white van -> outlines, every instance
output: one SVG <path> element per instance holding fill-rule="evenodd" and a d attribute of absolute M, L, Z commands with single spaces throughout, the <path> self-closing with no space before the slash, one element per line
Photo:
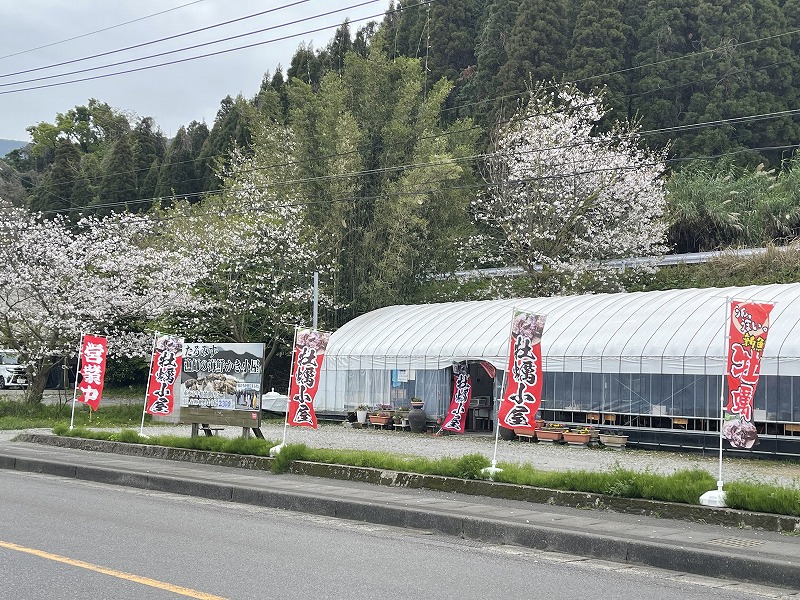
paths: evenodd
<path fill-rule="evenodd" d="M 0 389 L 15 387 L 23 388 L 27 386 L 27 380 L 25 368 L 19 365 L 17 352 L 10 350 L 0 350 Z"/>

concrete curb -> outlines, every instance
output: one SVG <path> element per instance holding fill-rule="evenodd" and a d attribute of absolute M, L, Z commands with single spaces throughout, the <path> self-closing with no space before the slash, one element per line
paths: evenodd
<path fill-rule="evenodd" d="M 299 461 L 293 461 L 288 470 L 293 474 L 367 483 L 382 486 L 429 490 L 528 502 L 538 504 L 587 509 L 604 509 L 622 513 L 740 528 L 779 532 L 800 532 L 800 517 L 796 517 L 634 498 L 624 498 L 594 493 L 565 491 L 481 480 L 469 480 L 433 475 L 426 475 L 370 468 Z M 158 446 L 38 434 L 22 434 L 15 439 L 21 441 L 77 449 L 177 461 L 195 462 L 233 468 L 260 470 L 271 470 L 273 459 L 266 457 L 232 454 Z"/>
<path fill-rule="evenodd" d="M 795 589 L 800 588 L 800 570 L 794 565 L 763 557 L 733 556 L 722 552 L 661 543 L 656 541 L 629 539 L 531 524 L 514 523 L 490 517 L 464 516 L 427 507 L 423 509 L 399 506 L 359 499 L 333 498 L 306 492 L 289 492 L 218 483 L 183 477 L 123 471 L 99 467 L 73 466 L 50 460 L 0 456 L 0 468 L 54 475 L 82 480 L 238 503 L 392 526 L 433 531 L 448 535 L 495 544 L 510 544 L 543 551 L 564 553 L 630 565 L 654 567 L 715 578 L 729 578 L 738 582 L 745 578 L 752 583 Z"/>

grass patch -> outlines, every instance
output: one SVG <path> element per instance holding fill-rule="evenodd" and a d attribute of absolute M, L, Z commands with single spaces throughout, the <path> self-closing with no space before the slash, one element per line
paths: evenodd
<path fill-rule="evenodd" d="M 776 486 L 743 482 L 730 482 L 725 485 L 725 503 L 732 508 L 783 515 L 800 516 L 800 490 Z"/>
<path fill-rule="evenodd" d="M 68 426 L 72 417 L 72 404 L 43 403 L 33 404 L 12 400 L 0 400 L 0 430 L 11 430 L 37 428 L 48 428 L 64 424 Z M 101 404 L 97 411 L 92 411 L 87 405 L 80 403 L 75 404 L 74 427 L 140 427 L 142 419 L 143 399 L 141 403 Z M 154 425 L 150 415 L 145 415 L 145 424 Z"/>
<path fill-rule="evenodd" d="M 501 463 L 502 472 L 495 474 L 494 479 L 499 482 L 561 490 L 601 494 L 627 498 L 636 498 L 698 505 L 700 496 L 715 486 L 717 480 L 709 473 L 701 469 L 682 470 L 669 475 L 634 471 L 617 466 L 609 472 L 583 471 L 556 472 L 539 470 L 530 465 Z M 485 479 L 481 471 L 491 463 L 481 454 L 431 459 L 423 457 L 362 450 L 312 448 L 303 444 L 288 444 L 283 446 L 270 467 L 275 474 L 288 471 L 292 461 L 298 460 L 469 479 Z M 56 435 L 247 455 L 268 456 L 271 448 L 281 442 L 252 438 L 156 436 L 144 437 L 134 430 L 108 431 L 76 427 L 70 431 L 68 423 L 60 423 L 52 429 Z M 730 482 L 725 485 L 726 502 L 730 508 L 781 515 L 800 516 L 800 490 L 756 483 Z"/>
<path fill-rule="evenodd" d="M 699 499 L 702 494 L 715 486 L 715 479 L 708 472 L 701 470 L 682 470 L 669 475 L 661 475 L 649 472 L 639 472 L 617 467 L 608 472 L 584 471 L 575 471 L 555 472 L 539 470 L 529 465 L 502 464 L 503 471 L 495 475 L 495 481 L 567 491 L 595 493 L 627 498 L 638 498 L 692 504 L 699 504 Z"/>

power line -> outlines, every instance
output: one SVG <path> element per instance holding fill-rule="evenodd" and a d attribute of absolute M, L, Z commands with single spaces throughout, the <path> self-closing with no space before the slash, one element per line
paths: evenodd
<path fill-rule="evenodd" d="M 0 95 L 23 92 L 100 79 L 153 69 L 221 55 L 265 45 L 340 27 L 340 24 L 320 27 L 302 32 L 283 36 L 227 49 L 165 62 L 98 75 L 34 86 L 30 86 L 17 89 L 0 91 Z M 223 41 L 276 29 L 330 15 L 364 5 L 371 4 L 380 0 L 366 0 L 360 3 L 318 15 L 313 15 L 290 22 L 277 25 L 255 32 L 243 34 L 222 40 L 200 44 L 181 49 L 160 53 L 137 59 L 132 59 L 108 65 L 75 71 L 74 74 L 106 68 L 172 54 L 209 45 Z M 351 20 L 352 24 L 384 16 L 385 12 Z M 29 80 L 36 81 L 70 75 L 68 73 Z M 435 0 L 422 0 L 417 6 L 426 4 Z M 17 85 L 22 82 L 15 82 L 3 85 Z"/>
<path fill-rule="evenodd" d="M 68 38 L 55 42 L 16 52 L 8 55 L 0 56 L 0 60 L 39 50 L 90 36 L 144 20 L 193 5 L 205 1 L 203 0 L 195 0 L 185 4 L 131 20 L 104 28 Z"/>
<path fill-rule="evenodd" d="M 45 70 L 114 54 L 163 42 L 220 27 L 285 9 L 296 5 L 305 3 L 311 0 L 297 0 L 295 2 L 231 20 L 177 34 L 109 51 L 47 65 L 0 75 L 0 79 L 17 75 Z M 50 76 L 49 78 L 65 76 L 90 70 L 106 68 L 140 60 L 144 60 L 163 55 L 168 53 L 162 53 L 107 65 Z M 266 30 L 258 30 L 258 31 L 222 39 L 195 46 L 174 50 L 169 53 L 178 52 L 235 38 L 262 32 Z M 10 83 L 5 85 L 13 85 L 41 80 L 46 78 L 37 78 Z"/>

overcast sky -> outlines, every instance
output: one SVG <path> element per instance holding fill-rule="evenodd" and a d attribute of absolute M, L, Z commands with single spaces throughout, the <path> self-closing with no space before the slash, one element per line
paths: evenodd
<path fill-rule="evenodd" d="M 93 98 L 139 117 L 151 116 L 168 137 L 172 137 L 181 125 L 204 120 L 211 128 L 220 102 L 226 95 L 251 97 L 256 93 L 266 70 L 272 74 L 280 63 L 285 73 L 298 44 L 307 43 L 318 49 L 328 44 L 337 26 L 349 17 L 352 32 L 369 20 L 379 20 L 390 0 L 115 0 L 99 2 L 87 0 L 0 0 L 0 138 L 29 141 L 26 126 L 55 121 L 55 116 Z M 174 64 L 100 78 L 95 77 L 256 44 L 252 47 Z M 149 42 L 234 20 L 239 21 L 157 43 Z M 112 66 L 107 65 L 167 52 L 163 56 Z M 261 32 L 213 44 L 207 42 L 267 29 Z M 55 83 L 91 77 L 96 79 L 62 85 Z M 89 60 L 76 60 L 101 53 L 109 54 Z M 119 52 L 113 51 L 140 44 L 145 46 Z M 84 72 L 54 78 L 50 77 L 80 70 Z M 45 87 L 9 93 L 13 89 Z M 200 44 L 197 48 L 175 51 Z M 53 67 L 67 61 L 78 61 Z"/>

